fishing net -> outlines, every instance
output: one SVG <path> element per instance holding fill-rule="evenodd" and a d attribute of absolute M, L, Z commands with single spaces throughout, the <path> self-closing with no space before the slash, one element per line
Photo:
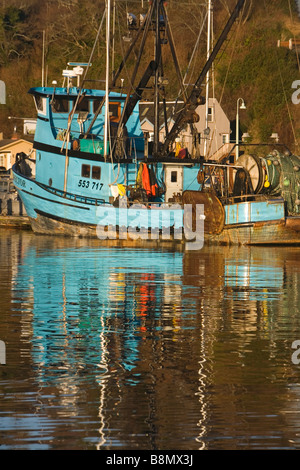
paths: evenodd
<path fill-rule="evenodd" d="M 300 215 L 300 157 L 295 155 L 283 154 L 275 151 L 262 160 L 262 163 L 265 169 L 265 180 L 264 187 L 266 193 L 276 196 L 281 195 L 285 201 L 288 214 L 291 215 Z"/>

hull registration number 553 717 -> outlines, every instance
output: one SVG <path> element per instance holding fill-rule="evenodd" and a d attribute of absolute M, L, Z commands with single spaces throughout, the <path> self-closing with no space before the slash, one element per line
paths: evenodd
<path fill-rule="evenodd" d="M 103 186 L 103 183 L 87 180 L 80 179 L 78 183 L 78 187 L 86 188 L 86 189 L 90 188 L 92 190 L 101 190 Z"/>

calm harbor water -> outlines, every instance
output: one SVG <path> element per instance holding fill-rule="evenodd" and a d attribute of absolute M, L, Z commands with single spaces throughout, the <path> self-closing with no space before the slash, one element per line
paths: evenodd
<path fill-rule="evenodd" d="M 141 247 L 100 246 L 98 241 L 76 240 L 34 236 L 31 232 L 0 231 L 0 339 L 5 345 L 5 364 L 0 365 L 0 449 L 57 450 L 133 450 L 300 449 L 300 366 L 296 349 L 292 348 L 294 341 L 300 340 L 300 248 L 240 248 L 217 247 L 188 252 L 168 246 L 160 249 Z"/>

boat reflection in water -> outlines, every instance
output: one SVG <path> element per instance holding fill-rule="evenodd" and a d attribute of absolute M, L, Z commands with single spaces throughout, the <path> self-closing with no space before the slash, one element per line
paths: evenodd
<path fill-rule="evenodd" d="M 27 350 L 25 376 L 30 384 L 30 391 L 24 393 L 24 410 L 34 403 L 34 414 L 47 421 L 37 425 L 39 438 L 31 441 L 31 447 L 79 449 L 84 448 L 113 449 L 214 449 L 296 447 L 300 423 L 289 411 L 300 392 L 295 377 L 298 373 L 291 361 L 291 343 L 300 338 L 299 309 L 300 263 L 295 256 L 296 249 L 266 249 L 239 247 L 204 248 L 201 252 L 181 252 L 168 247 L 158 249 L 115 246 L 98 246 L 91 241 L 19 236 L 18 260 L 12 274 L 12 305 L 14 317 L 18 312 L 21 332 L 20 348 Z M 17 431 L 13 426 L 9 433 L 13 439 Z"/>
<path fill-rule="evenodd" d="M 180 279 L 182 268 L 182 257 L 181 253 L 127 250 L 125 256 L 123 250 L 116 248 L 90 249 L 83 246 L 38 252 L 34 247 L 29 249 L 18 272 L 17 284 L 20 281 L 22 286 L 16 285 L 17 290 L 27 285 L 31 287 L 32 297 L 32 333 L 34 338 L 38 338 L 38 344 L 33 349 L 33 356 L 36 363 L 46 366 L 57 364 L 58 369 L 103 364 L 107 350 L 107 345 L 102 344 L 100 339 L 103 334 L 109 336 L 110 350 L 116 354 L 117 344 L 113 344 L 115 334 L 123 333 L 124 342 L 121 346 L 119 361 L 122 368 L 132 370 L 138 357 L 138 345 L 141 339 L 141 333 L 147 329 L 147 320 L 155 319 L 159 321 L 177 310 L 176 302 L 180 302 L 180 292 L 172 280 Z M 131 332 L 127 337 L 126 330 Z"/>

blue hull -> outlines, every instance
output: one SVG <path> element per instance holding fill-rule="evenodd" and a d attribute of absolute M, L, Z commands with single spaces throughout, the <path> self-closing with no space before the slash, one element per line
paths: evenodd
<path fill-rule="evenodd" d="M 32 224 L 33 230 L 38 233 L 89 236 L 104 238 L 145 238 L 158 239 L 161 235 L 165 238 L 172 236 L 181 240 L 184 228 L 183 219 L 184 211 L 179 205 L 154 204 L 146 206 L 141 204 L 130 207 L 116 207 L 99 199 L 57 191 L 22 175 L 14 167 L 13 172 L 15 184 Z"/>
<path fill-rule="evenodd" d="M 197 226 L 198 233 L 186 229 L 184 222 L 184 208 L 175 204 L 136 205 L 129 207 L 115 207 L 98 199 L 57 191 L 22 175 L 13 167 L 14 183 L 24 204 L 34 232 L 42 234 L 87 237 L 97 238 L 101 240 L 107 239 L 134 240 L 162 240 L 183 243 L 194 239 L 198 241 L 198 249 L 202 248 L 204 241 L 209 243 L 246 245 L 273 244 L 300 245 L 300 217 L 285 218 L 284 200 L 273 199 L 262 201 L 241 202 L 224 206 L 225 222 L 223 230 L 217 234 L 205 234 L 205 224 Z"/>

